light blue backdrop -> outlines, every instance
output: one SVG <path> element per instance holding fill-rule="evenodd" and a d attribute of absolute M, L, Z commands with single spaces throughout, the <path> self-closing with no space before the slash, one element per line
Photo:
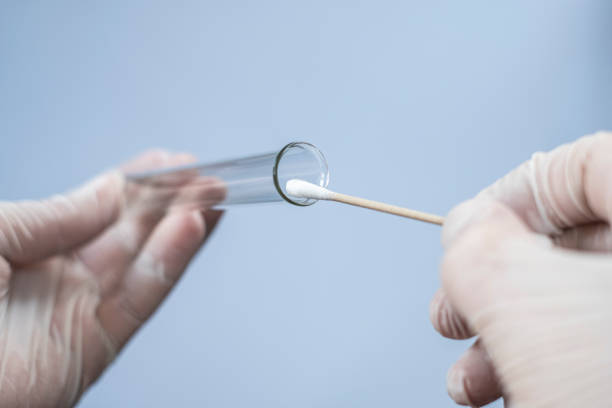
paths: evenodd
<path fill-rule="evenodd" d="M 5 0 L 0 5 L 0 194 L 2 199 L 35 198 L 63 190 L 151 146 L 193 152 L 205 161 L 273 150 L 292 140 L 312 141 L 328 155 L 332 188 L 442 214 L 539 150 L 546 149 L 601 128 L 612 128 L 612 3 L 608 1 L 426 2 L 390 1 L 152 1 L 46 2 Z M 164 305 L 81 402 L 81 407 L 372 407 L 451 406 L 444 387 L 446 369 L 468 344 L 441 339 L 428 324 L 428 303 L 438 284 L 439 228 L 335 204 L 321 203 L 306 209 L 280 204 L 230 210 L 212 239 Z"/>

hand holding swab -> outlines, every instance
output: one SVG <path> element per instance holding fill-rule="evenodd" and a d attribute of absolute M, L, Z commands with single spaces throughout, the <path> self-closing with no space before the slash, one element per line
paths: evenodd
<path fill-rule="evenodd" d="M 286 184 L 286 191 L 292 196 L 322 200 L 334 201 L 370 209 L 391 214 L 435 224 L 442 225 L 444 221 L 443 217 L 436 215 L 422 212 L 397 206 L 348 195 L 335 192 L 300 179 L 291 179 Z"/>

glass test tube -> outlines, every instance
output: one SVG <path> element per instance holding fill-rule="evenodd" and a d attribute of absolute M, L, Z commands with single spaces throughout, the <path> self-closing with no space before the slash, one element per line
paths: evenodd
<path fill-rule="evenodd" d="M 286 145 L 281 151 L 207 164 L 191 164 L 177 167 L 165 168 L 139 173 L 126 174 L 127 184 L 127 202 L 158 206 L 170 209 L 183 208 L 202 209 L 231 206 L 229 205 L 286 201 L 297 206 L 309 206 L 318 200 L 289 196 L 285 190 L 286 182 L 291 179 L 298 178 L 326 188 L 330 179 L 326 160 L 322 152 L 313 145 L 305 142 L 294 142 Z"/>

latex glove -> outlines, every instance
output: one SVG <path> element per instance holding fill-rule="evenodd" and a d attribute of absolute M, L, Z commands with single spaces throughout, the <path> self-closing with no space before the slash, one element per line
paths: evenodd
<path fill-rule="evenodd" d="M 443 242 L 445 253 L 441 268 L 442 288 L 433 299 L 430 311 L 433 324 L 443 336 L 460 339 L 478 335 L 479 339 L 447 373 L 447 386 L 450 396 L 459 404 L 479 406 L 503 396 L 508 407 L 595 407 L 612 406 L 612 396 L 609 391 L 612 383 L 612 256 L 606 253 L 612 250 L 610 223 L 612 215 L 612 134 L 599 133 L 544 154 L 540 153 L 470 201 L 451 211 L 444 225 Z"/>
<path fill-rule="evenodd" d="M 149 317 L 168 293 L 219 218 L 220 212 L 178 211 L 167 213 L 161 207 L 135 204 L 128 206 L 125 202 L 125 179 L 118 170 L 101 176 L 77 191 L 40 202 L 0 203 L 0 407 L 65 407 L 74 405 L 86 388 L 94 382 L 131 336 Z M 151 152 L 128 164 L 124 169 L 141 170 L 167 165 L 183 164 L 192 160 L 190 156 Z M 204 189 L 202 194 L 218 195 L 218 191 Z"/>

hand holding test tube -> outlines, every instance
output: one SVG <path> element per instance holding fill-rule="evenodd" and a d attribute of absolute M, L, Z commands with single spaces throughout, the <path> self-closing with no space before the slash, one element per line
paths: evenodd
<path fill-rule="evenodd" d="M 0 343 L 0 407 L 73 407 L 82 394 L 98 377 L 140 326 L 149 318 L 179 278 L 190 261 L 214 227 L 221 213 L 203 209 L 166 212 L 164 206 L 143 205 L 152 202 L 145 197 L 150 191 L 130 191 L 123 173 L 165 166 L 184 165 L 193 159 L 187 155 L 173 155 L 162 152 L 153 152 L 142 156 L 124 166 L 122 170 L 104 174 L 76 191 L 45 200 L 10 203 L 0 201 Z M 225 192 L 213 184 L 198 187 L 198 200 L 204 200 L 212 206 Z M 174 188 L 155 195 L 164 199 L 164 205 L 175 201 Z M 137 206 L 125 202 L 125 192 L 133 195 Z"/>

